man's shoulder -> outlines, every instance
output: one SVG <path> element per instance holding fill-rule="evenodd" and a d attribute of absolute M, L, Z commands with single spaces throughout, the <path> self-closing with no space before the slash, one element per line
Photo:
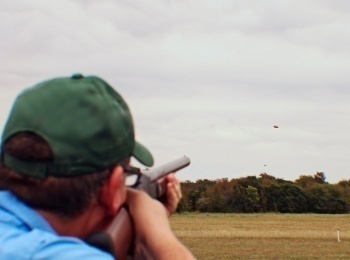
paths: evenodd
<path fill-rule="evenodd" d="M 63 258 L 74 259 L 78 257 L 84 257 L 84 260 L 91 259 L 113 259 L 112 256 L 106 253 L 88 245 L 78 238 L 60 236 L 41 230 L 35 229 L 25 232 L 22 230 L 8 229 L 0 228 L 1 233 L 0 236 L 0 259 L 65 259 Z"/>
<path fill-rule="evenodd" d="M 83 241 L 77 238 L 60 236 L 52 234 L 47 234 L 40 242 L 40 244 L 37 244 L 37 249 L 33 256 L 34 259 L 77 259 L 80 257 L 84 257 L 84 260 L 93 259 L 114 259 L 111 255 L 104 252 L 87 244 Z"/>
<path fill-rule="evenodd" d="M 77 257 L 84 257 L 84 260 L 93 259 L 112 259 L 111 255 L 97 249 L 88 245 L 78 238 L 60 236 L 56 234 L 45 220 L 33 210 L 24 205 L 8 192 L 0 192 L 0 259 L 59 259 L 74 259 Z"/>

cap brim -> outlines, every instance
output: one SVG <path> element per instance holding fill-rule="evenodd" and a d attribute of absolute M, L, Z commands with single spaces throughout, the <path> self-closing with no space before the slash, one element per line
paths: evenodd
<path fill-rule="evenodd" d="M 150 166 L 149 167 L 153 166 L 154 162 L 152 154 L 150 153 L 148 149 L 141 144 L 139 142 L 135 141 L 134 152 L 133 150 L 133 155 L 138 161 L 146 166 Z"/>

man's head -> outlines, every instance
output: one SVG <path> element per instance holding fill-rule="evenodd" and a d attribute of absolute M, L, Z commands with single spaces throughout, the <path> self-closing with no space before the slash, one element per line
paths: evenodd
<path fill-rule="evenodd" d="M 21 198 L 34 194 L 40 185 L 46 185 L 46 193 L 59 182 L 55 193 L 59 193 L 61 185 L 63 192 L 71 192 L 77 184 L 72 185 L 69 191 L 64 191 L 68 184 L 80 179 L 94 179 L 93 182 L 100 183 L 93 176 L 99 179 L 106 179 L 113 167 L 132 156 L 148 167 L 153 165 L 153 159 L 149 151 L 134 139 L 134 130 L 132 117 L 127 105 L 119 94 L 103 80 L 95 76 L 87 77 L 78 74 L 68 78 L 59 78 L 46 81 L 26 90 L 18 96 L 14 104 L 3 133 L 1 144 L 1 156 L 2 168 L 12 171 L 11 175 L 6 175 L 7 181 L 0 177 L 1 186 L 14 191 Z M 71 197 L 73 201 L 78 194 L 75 194 Z M 71 196 L 66 194 L 65 201 Z M 50 183 L 52 179 L 55 184 Z M 40 204 L 35 206 L 41 208 Z M 89 186 L 87 183 L 82 186 Z"/>
<path fill-rule="evenodd" d="M 2 140 L 2 145 L 13 136 L 19 133 L 30 132 L 39 135 L 48 143 L 53 153 L 53 162 L 28 162 L 14 158 L 2 148 L 2 157 L 4 165 L 23 175 L 39 178 L 45 178 L 46 176 L 71 177 L 99 171 L 116 164 L 128 157 L 133 156 L 147 166 L 152 166 L 153 162 L 151 154 L 140 144 L 134 140 L 134 130 L 132 118 L 127 105 L 119 94 L 103 80 L 97 77 L 84 77 L 80 74 L 67 78 L 58 78 L 43 82 L 23 92 L 15 102 L 3 133 Z"/>

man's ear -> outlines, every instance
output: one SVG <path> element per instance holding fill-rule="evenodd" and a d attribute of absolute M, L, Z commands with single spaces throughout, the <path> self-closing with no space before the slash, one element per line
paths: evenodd
<path fill-rule="evenodd" d="M 122 167 L 118 165 L 113 170 L 109 178 L 104 184 L 101 189 L 100 196 L 100 200 L 101 204 L 105 207 L 106 210 L 108 215 L 115 215 L 124 201 L 125 200 L 125 196 L 126 190 L 124 181 L 123 176 L 123 169 Z"/>

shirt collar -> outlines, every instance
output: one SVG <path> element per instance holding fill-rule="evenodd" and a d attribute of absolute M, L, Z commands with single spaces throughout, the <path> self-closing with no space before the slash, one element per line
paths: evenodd
<path fill-rule="evenodd" d="M 45 219 L 38 213 L 33 209 L 29 207 L 21 201 L 14 195 L 8 191 L 0 191 L 0 208 L 2 208 L 14 215 L 20 220 L 27 225 L 29 229 L 38 229 L 42 230 L 56 234 L 56 233 Z"/>

